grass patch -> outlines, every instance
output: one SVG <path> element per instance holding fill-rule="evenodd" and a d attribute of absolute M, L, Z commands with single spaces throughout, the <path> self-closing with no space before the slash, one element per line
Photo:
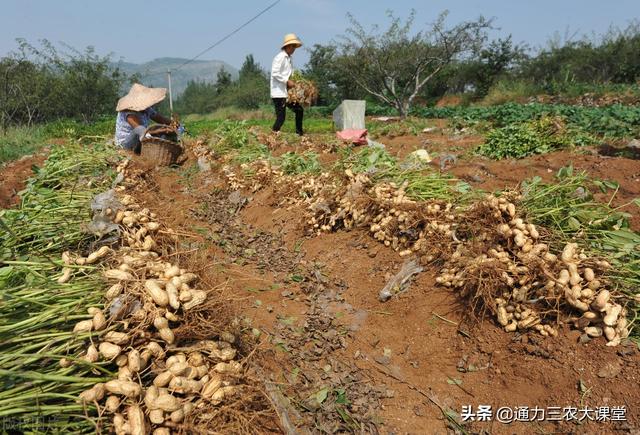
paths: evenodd
<path fill-rule="evenodd" d="M 481 104 L 488 105 L 498 105 L 513 102 L 525 103 L 528 98 L 539 94 L 540 89 L 532 83 L 522 80 L 501 80 L 491 87 L 487 95 L 482 99 Z"/>
<path fill-rule="evenodd" d="M 231 107 L 219 109 L 209 114 L 201 115 L 187 115 L 183 119 L 187 132 L 191 135 L 195 136 L 210 133 L 216 130 L 221 124 L 231 121 L 243 121 L 246 127 L 258 126 L 265 129 L 270 130 L 275 119 L 274 111 L 272 105 L 263 106 L 258 109 L 249 111 Z M 332 118 L 320 111 L 307 108 L 305 109 L 304 128 L 306 133 L 329 133 L 334 131 Z M 285 123 L 282 128 L 282 133 L 295 133 L 294 113 L 287 109 L 287 117 Z"/>
<path fill-rule="evenodd" d="M 115 130 L 115 125 L 116 115 L 112 116 L 105 116 L 94 122 L 90 123 L 86 123 L 74 120 L 64 119 L 48 123 L 43 126 L 43 133 L 46 137 L 53 138 L 58 138 L 79 139 L 83 138 L 100 139 L 113 137 Z"/>
<path fill-rule="evenodd" d="M 31 154 L 42 148 L 53 138 L 60 138 L 76 140 L 83 139 L 92 139 L 111 137 L 115 132 L 115 116 L 112 117 L 105 117 L 93 123 L 85 123 L 69 119 L 55 121 L 41 125 L 29 127 L 11 127 L 4 134 L 0 132 L 0 164 L 15 160 L 25 155 Z"/>
<path fill-rule="evenodd" d="M 583 83 L 571 81 L 551 81 L 544 84 L 533 83 L 529 80 L 499 80 L 490 90 L 482 102 L 486 104 L 499 104 L 511 101 L 523 102 L 532 97 L 552 95 L 561 100 L 565 99 L 578 98 L 588 95 L 593 98 L 613 97 L 624 102 L 633 103 L 640 95 L 640 86 L 636 84 L 610 83 Z"/>
<path fill-rule="evenodd" d="M 42 127 L 14 127 L 7 130 L 5 134 L 0 134 L 0 164 L 15 160 L 25 155 L 31 154 L 37 151 L 45 145 L 45 135 Z"/>
<path fill-rule="evenodd" d="M 237 121 L 260 120 L 268 120 L 273 116 L 268 107 L 263 107 L 253 110 L 249 110 L 232 107 L 225 107 L 215 110 L 213 113 L 205 115 L 195 115 L 205 120 L 233 120 Z M 194 117 L 193 115 L 189 115 L 189 118 Z"/>
<path fill-rule="evenodd" d="M 187 118 L 184 122 L 188 133 L 193 136 L 197 136 L 202 134 L 206 134 L 214 131 L 227 120 L 220 119 L 198 118 L 194 121 Z M 304 129 L 306 133 L 330 133 L 334 131 L 332 119 L 326 118 L 309 118 L 304 120 Z M 247 127 L 256 126 L 269 130 L 271 129 L 274 119 L 251 119 L 243 121 Z M 288 113 L 287 118 L 282 129 L 282 133 L 295 133 L 295 128 L 294 117 L 292 113 Z"/>

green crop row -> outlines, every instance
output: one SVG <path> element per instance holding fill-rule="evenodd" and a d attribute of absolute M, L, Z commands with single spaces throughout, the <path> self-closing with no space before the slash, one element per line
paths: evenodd
<path fill-rule="evenodd" d="M 416 109 L 413 114 L 420 117 L 450 119 L 463 124 L 472 124 L 481 122 L 488 123 L 491 127 L 498 128 L 539 119 L 548 116 L 558 116 L 563 118 L 569 127 L 578 128 L 590 134 L 606 137 L 617 138 L 632 137 L 640 134 L 640 107 L 632 106 L 615 105 L 603 107 L 591 107 L 555 104 L 543 104 L 537 103 L 525 104 L 507 103 L 499 106 L 482 106 L 428 107 Z"/>

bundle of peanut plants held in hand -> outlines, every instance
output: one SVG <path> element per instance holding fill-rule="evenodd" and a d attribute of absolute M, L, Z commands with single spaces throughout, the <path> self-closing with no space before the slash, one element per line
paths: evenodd
<path fill-rule="evenodd" d="M 307 107 L 315 103 L 318 97 L 318 89 L 314 82 L 304 77 L 297 71 L 291 76 L 290 80 L 295 84 L 288 90 L 287 102 L 293 104 L 299 104 Z"/>

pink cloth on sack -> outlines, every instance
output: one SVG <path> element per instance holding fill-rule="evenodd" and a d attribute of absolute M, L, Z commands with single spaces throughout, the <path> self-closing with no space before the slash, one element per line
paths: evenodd
<path fill-rule="evenodd" d="M 336 135 L 339 139 L 350 142 L 357 145 L 362 145 L 367 144 L 367 133 L 368 133 L 367 129 L 346 129 L 341 131 L 336 132 Z"/>

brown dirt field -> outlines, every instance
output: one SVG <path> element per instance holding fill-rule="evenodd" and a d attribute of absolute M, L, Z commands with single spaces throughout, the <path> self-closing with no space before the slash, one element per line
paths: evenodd
<path fill-rule="evenodd" d="M 46 158 L 46 150 L 37 154 L 25 156 L 16 161 L 8 163 L 0 167 L 0 209 L 12 207 L 19 203 L 18 192 L 24 189 L 26 180 L 33 174 L 32 165 L 40 166 Z"/>
<path fill-rule="evenodd" d="M 579 344 L 579 333 L 564 328 L 556 339 L 529 335 L 506 334 L 489 319 L 475 325 L 468 322 L 468 310 L 449 290 L 435 285 L 435 269 L 420 273 L 407 292 L 383 304 L 376 299 L 379 291 L 402 264 L 402 259 L 391 249 L 380 244 L 358 229 L 306 238 L 300 224 L 302 210 L 277 208 L 277 193 L 268 188 L 254 194 L 244 193 L 249 202 L 236 210 L 227 197 L 230 192 L 214 194 L 224 183 L 216 166 L 211 173 L 194 173 L 192 157 L 179 169 L 163 169 L 149 172 L 146 185 L 140 185 L 140 198 L 171 227 L 185 234 L 181 255 L 212 284 L 226 286 L 226 294 L 236 313 L 262 332 L 258 361 L 289 397 L 300 391 L 313 393 L 324 385 L 345 387 L 356 414 L 378 424 L 362 426 L 354 431 L 386 433 L 451 433 L 440 407 L 460 413 L 463 405 L 550 407 L 626 406 L 628 422 L 580 424 L 545 422 L 503 424 L 475 422 L 464 426 L 470 433 L 635 433 L 640 425 L 640 363 L 637 347 L 605 347 L 603 339 Z M 596 177 L 616 180 L 622 185 L 614 204 L 626 202 L 640 193 L 640 161 L 603 157 L 589 151 L 584 154 L 560 152 L 517 161 L 496 161 L 462 157 L 449 171 L 479 188 L 491 190 L 512 186 L 535 174 L 549 180 L 557 169 L 570 163 Z M 393 155 L 402 156 L 417 148 L 463 155 L 480 140 L 474 137 L 449 138 L 437 132 L 416 137 L 398 137 L 384 141 Z M 311 412 L 303 412 L 298 421 L 312 432 L 335 432 L 337 425 L 324 412 L 328 402 Z M 375 416 L 357 411 L 372 406 Z M 303 281 L 291 279 L 299 274 Z M 333 161 L 330 154 L 323 162 Z"/>

